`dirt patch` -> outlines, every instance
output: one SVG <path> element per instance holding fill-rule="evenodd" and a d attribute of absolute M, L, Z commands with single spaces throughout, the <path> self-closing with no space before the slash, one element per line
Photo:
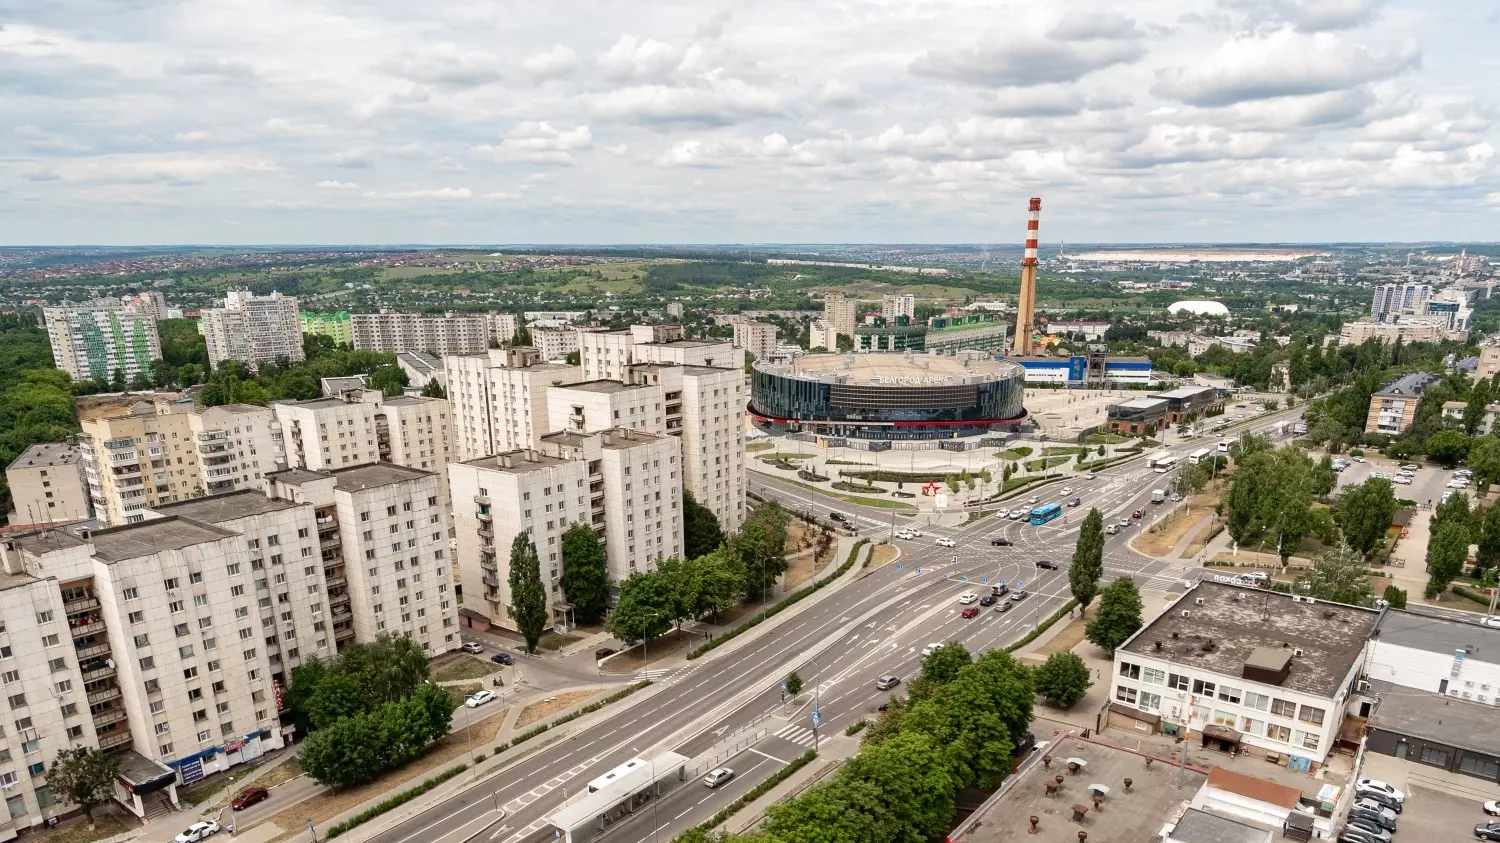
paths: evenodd
<path fill-rule="evenodd" d="M 707 639 L 700 633 L 675 629 L 655 638 L 645 647 L 638 645 L 613 657 L 602 668 L 602 672 L 616 675 L 633 673 L 644 668 L 650 663 L 663 659 L 692 644 L 701 643 Z M 644 651 L 649 651 L 651 662 L 646 661 Z"/>
<path fill-rule="evenodd" d="M 1211 512 L 1217 496 L 1202 494 L 1189 499 L 1186 506 L 1181 506 L 1142 534 L 1137 541 L 1137 549 L 1144 554 L 1160 558 L 1168 555 L 1185 536 Z"/>
<path fill-rule="evenodd" d="M 1082 619 L 1075 619 L 1050 639 L 1022 658 L 1044 661 L 1052 653 L 1069 652 L 1085 639 L 1086 620 Z"/>
<path fill-rule="evenodd" d="M 500 670 L 501 666 L 492 662 L 485 658 L 461 653 L 457 654 L 449 653 L 434 659 L 429 668 L 431 679 L 436 682 L 446 682 L 482 678 Z"/>
<path fill-rule="evenodd" d="M 887 544 L 882 544 L 874 548 L 866 568 L 877 568 L 891 563 L 900 557 L 901 553 L 899 548 L 893 545 Z"/>
<path fill-rule="evenodd" d="M 602 693 L 602 688 L 582 691 L 567 692 L 527 706 L 523 709 L 514 727 L 520 729 L 558 713 Z"/>
<path fill-rule="evenodd" d="M 241 785 L 205 811 L 214 814 L 230 806 L 233 796 L 241 792 L 247 787 L 253 785 L 268 788 L 272 788 L 304 775 L 298 758 L 294 757 L 267 771 L 263 775 L 243 780 Z"/>
<path fill-rule="evenodd" d="M 752 453 L 773 449 L 775 447 L 774 443 L 764 442 L 754 442 L 745 445 L 745 451 Z"/>
<path fill-rule="evenodd" d="M 95 827 L 91 830 L 86 818 L 81 818 L 73 825 L 48 834 L 36 835 L 32 839 L 54 843 L 90 843 L 108 838 L 129 831 L 137 826 L 128 825 L 120 818 L 110 813 L 108 808 L 101 806 L 94 810 Z M 185 820 L 184 825 L 191 824 Z"/>
<path fill-rule="evenodd" d="M 549 632 L 543 634 L 538 643 L 538 648 L 551 651 L 561 649 L 573 643 L 583 640 L 583 635 L 571 633 L 563 634 Z"/>
<path fill-rule="evenodd" d="M 452 686 L 447 686 L 442 689 L 453 699 L 455 705 L 462 705 L 467 698 L 482 689 L 483 685 L 479 683 L 465 683 L 467 684 Z"/>
<path fill-rule="evenodd" d="M 1216 516 L 1200 529 L 1184 550 L 1183 559 L 1192 558 L 1203 552 L 1209 542 L 1214 536 L 1216 530 L 1220 530 L 1225 522 Z"/>
<path fill-rule="evenodd" d="M 325 823 L 388 791 L 413 786 L 436 771 L 460 762 L 467 763 L 469 750 L 488 752 L 487 744 L 492 742 L 505 722 L 507 711 L 503 709 L 494 716 L 466 729 L 459 729 L 434 744 L 427 754 L 409 764 L 358 787 L 336 792 L 324 791 L 266 819 L 280 828 L 294 830 L 278 837 L 272 843 L 303 838 L 307 834 L 306 821 L 310 818 L 316 824 Z"/>

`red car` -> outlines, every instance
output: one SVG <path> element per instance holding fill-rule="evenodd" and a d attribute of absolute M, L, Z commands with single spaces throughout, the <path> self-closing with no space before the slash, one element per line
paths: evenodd
<path fill-rule="evenodd" d="M 1137 519 L 1142 519 L 1145 511 L 1137 509 L 1132 514 L 1132 518 Z"/>
<path fill-rule="evenodd" d="M 249 807 L 265 800 L 269 797 L 268 789 L 261 787 L 248 787 L 232 800 L 232 809 L 238 811 Z"/>
<path fill-rule="evenodd" d="M 979 612 L 979 607 L 971 605 L 963 609 L 961 616 L 966 619 L 970 619 L 976 617 Z"/>

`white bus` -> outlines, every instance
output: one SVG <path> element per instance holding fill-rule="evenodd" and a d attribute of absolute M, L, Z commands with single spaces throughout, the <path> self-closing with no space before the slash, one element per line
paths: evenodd
<path fill-rule="evenodd" d="M 1151 464 L 1154 469 L 1155 473 L 1163 474 L 1167 473 L 1173 469 L 1179 461 L 1179 457 L 1172 455 L 1167 455 L 1154 459 Z"/>
<path fill-rule="evenodd" d="M 1217 447 L 1218 453 L 1228 453 L 1230 448 L 1231 443 L 1231 439 L 1223 439 L 1218 443 Z"/>
<path fill-rule="evenodd" d="M 595 793 L 617 780 L 623 775 L 648 763 L 645 759 L 635 758 L 615 768 L 609 772 L 589 782 L 588 787 L 588 793 Z"/>
<path fill-rule="evenodd" d="M 1189 457 L 1189 462 L 1194 465 L 1200 464 L 1212 454 L 1212 449 L 1204 448 L 1193 452 Z"/>

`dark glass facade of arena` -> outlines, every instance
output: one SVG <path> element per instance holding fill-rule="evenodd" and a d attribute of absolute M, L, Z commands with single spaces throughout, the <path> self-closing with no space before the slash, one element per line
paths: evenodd
<path fill-rule="evenodd" d="M 950 385 L 944 384 L 895 386 L 824 383 L 753 370 L 751 413 L 759 417 L 763 426 L 785 429 L 811 428 L 823 433 L 869 439 L 931 439 L 978 433 L 1000 423 L 1021 421 L 1024 417 L 1024 373 L 1017 367 L 1014 375 L 978 384 Z"/>

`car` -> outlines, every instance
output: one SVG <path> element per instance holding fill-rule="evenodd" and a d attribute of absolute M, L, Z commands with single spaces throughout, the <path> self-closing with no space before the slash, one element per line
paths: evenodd
<path fill-rule="evenodd" d="M 1402 471 L 1413 472 L 1419 470 L 1420 466 L 1413 464 L 1405 464 L 1398 466 Z"/>
<path fill-rule="evenodd" d="M 1000 598 L 994 594 L 990 594 L 982 597 L 979 602 L 980 606 L 988 607 L 994 605 Z"/>
<path fill-rule="evenodd" d="M 957 542 L 949 538 L 941 537 L 936 540 L 935 545 L 948 548 L 953 548 L 957 546 Z"/>
<path fill-rule="evenodd" d="M 1482 840 L 1500 840 L 1500 821 L 1486 821 L 1475 826 L 1474 832 L 1475 836 Z"/>
<path fill-rule="evenodd" d="M 1049 560 L 1039 560 L 1035 562 L 1035 568 L 1046 570 L 1058 570 L 1059 566 L 1056 563 Z"/>
<path fill-rule="evenodd" d="M 990 544 L 993 546 L 999 546 L 1001 547 L 1012 546 L 1012 541 L 1005 537 L 1001 536 L 995 536 L 990 539 Z"/>
<path fill-rule="evenodd" d="M 703 782 L 706 787 L 711 788 L 715 788 L 731 780 L 735 775 L 735 771 L 727 767 L 721 767 L 711 771 L 704 776 Z"/>
<path fill-rule="evenodd" d="M 1496 628 L 1500 628 L 1500 616 L 1487 616 L 1478 621 L 1479 624 L 1487 627 Z"/>
<path fill-rule="evenodd" d="M 1008 520 L 1020 520 L 1026 514 L 1024 510 L 1016 509 L 1011 511 L 1009 515 L 1007 516 Z"/>
<path fill-rule="evenodd" d="M 1356 825 L 1346 825 L 1337 839 L 1341 843 L 1388 843 L 1388 839 L 1383 839 L 1370 830 Z"/>
<path fill-rule="evenodd" d="M 467 697 L 464 704 L 468 708 L 475 708 L 488 703 L 498 698 L 494 693 L 488 690 L 481 690 Z"/>
<path fill-rule="evenodd" d="M 1034 507 L 1040 503 L 1040 497 L 1033 496 L 1027 500 L 1027 506 Z"/>
<path fill-rule="evenodd" d="M 1085 475 L 1085 480 L 1092 480 L 1096 479 L 1097 475 L 1093 472 L 1090 472 Z"/>
<path fill-rule="evenodd" d="M 906 527 L 902 530 L 911 538 L 919 538 L 923 535 L 922 531 L 914 527 Z"/>
<path fill-rule="evenodd" d="M 921 654 L 924 658 L 930 655 L 942 646 L 940 643 L 930 643 L 925 646 L 921 652 Z"/>
<path fill-rule="evenodd" d="M 1352 458 L 1355 462 L 1362 463 L 1366 463 L 1366 458 L 1362 456 L 1356 456 Z"/>
<path fill-rule="evenodd" d="M 196 843 L 218 832 L 220 827 L 216 820 L 206 820 L 194 823 L 174 838 L 175 843 Z"/>
<path fill-rule="evenodd" d="M 1123 518 L 1116 524 L 1120 528 L 1127 528 L 1132 526 L 1133 524 L 1132 520 L 1128 518 Z"/>
<path fill-rule="evenodd" d="M 901 683 L 901 679 L 897 676 L 889 674 L 880 676 L 877 680 L 876 685 L 878 690 L 888 690 Z"/>
<path fill-rule="evenodd" d="M 994 607 L 994 611 L 1001 613 L 1009 611 L 1014 604 L 1007 601 L 1001 601 Z"/>
<path fill-rule="evenodd" d="M 1006 595 L 1009 591 L 1009 586 L 1002 582 L 1002 583 L 991 586 L 991 595 L 998 597 Z"/>
<path fill-rule="evenodd" d="M 831 511 L 829 517 L 831 520 L 848 523 L 849 517 L 838 511 Z"/>
<path fill-rule="evenodd" d="M 491 656 L 490 660 L 495 663 L 505 665 L 514 665 L 514 657 L 508 653 L 501 651 Z"/>
<path fill-rule="evenodd" d="M 1362 796 L 1368 793 L 1379 794 L 1399 802 L 1404 802 L 1405 796 L 1404 792 L 1381 780 L 1375 779 L 1360 779 L 1355 782 L 1355 794 Z"/>
<path fill-rule="evenodd" d="M 1077 507 L 1081 505 L 1081 497 L 1076 496 L 1069 500 L 1067 505 L 1070 507 Z"/>
<path fill-rule="evenodd" d="M 1374 811 L 1388 817 L 1394 821 L 1400 813 L 1398 809 L 1393 809 L 1369 796 L 1366 795 L 1357 797 L 1352 807 L 1365 809 Z"/>
<path fill-rule="evenodd" d="M 882 713 L 886 712 L 890 706 L 890 702 L 881 702 L 877 707 L 877 712 Z"/>
<path fill-rule="evenodd" d="M 1348 815 L 1351 822 L 1358 819 L 1371 823 L 1382 829 L 1391 832 L 1396 832 L 1396 817 L 1394 813 L 1385 809 L 1361 807 L 1356 805 L 1351 808 Z"/>
<path fill-rule="evenodd" d="M 1071 495 L 1073 491 L 1071 487 L 1066 486 L 1061 489 L 1060 494 L 1063 496 Z"/>
<path fill-rule="evenodd" d="M 1500 816 L 1500 801 L 1487 801 L 1482 804 L 1482 809 L 1485 814 L 1492 816 Z"/>
<path fill-rule="evenodd" d="M 1351 815 L 1346 820 L 1346 828 L 1357 829 L 1365 832 L 1371 837 L 1381 843 L 1389 843 L 1392 835 L 1390 831 L 1382 826 L 1378 821 L 1360 816 Z"/>
<path fill-rule="evenodd" d="M 1014 602 L 1019 602 L 1025 599 L 1029 596 L 1029 592 L 1023 589 L 1024 590 L 1017 590 L 1012 592 L 1009 599 Z"/>
<path fill-rule="evenodd" d="M 231 807 L 236 811 L 245 809 L 268 799 L 270 793 L 265 787 L 248 787 L 240 793 L 232 800 Z"/>
<path fill-rule="evenodd" d="M 1390 810 L 1399 815 L 1403 812 L 1403 803 L 1393 798 L 1377 792 L 1370 791 L 1368 792 L 1356 793 L 1356 804 L 1366 804 L 1376 806 Z"/>
<path fill-rule="evenodd" d="M 966 591 L 960 594 L 957 599 L 961 605 L 970 605 L 978 601 L 978 595 L 973 592 Z"/>
<path fill-rule="evenodd" d="M 1144 515 L 1144 511 L 1140 509 L 1132 511 L 1132 519 L 1141 519 Z"/>
<path fill-rule="evenodd" d="M 483 646 L 474 642 L 464 642 L 460 648 L 463 652 L 473 654 L 483 654 Z"/>
<path fill-rule="evenodd" d="M 968 606 L 962 610 L 961 617 L 965 619 L 971 619 L 977 616 L 979 612 L 979 606 Z"/>
<path fill-rule="evenodd" d="M 1117 524 L 1110 524 L 1105 528 L 1105 532 L 1110 535 L 1114 535 L 1118 534 L 1120 530 L 1120 526 Z"/>
<path fill-rule="evenodd" d="M 1459 480 L 1455 480 L 1447 484 L 1447 487 L 1451 489 L 1467 489 L 1468 483 L 1467 481 Z"/>
<path fill-rule="evenodd" d="M 1181 495 L 1175 492 L 1171 494 L 1169 499 L 1173 502 L 1181 502 L 1183 499 Z"/>
<path fill-rule="evenodd" d="M 1005 518 L 1009 517 L 1011 511 L 1007 508 L 1002 508 L 996 512 L 996 517 L 1001 518 Z"/>
<path fill-rule="evenodd" d="M 1413 478 L 1405 475 L 1398 475 L 1391 481 L 1395 484 L 1400 485 L 1411 485 L 1413 482 Z"/>

